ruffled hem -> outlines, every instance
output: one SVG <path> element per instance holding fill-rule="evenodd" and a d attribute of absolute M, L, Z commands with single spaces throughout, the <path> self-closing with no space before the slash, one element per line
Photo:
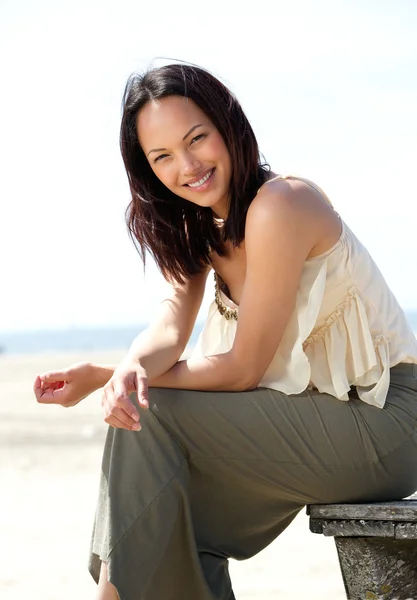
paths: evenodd
<path fill-rule="evenodd" d="M 315 331 L 304 341 L 303 346 L 304 351 L 310 345 L 315 342 L 323 339 L 329 330 L 338 319 L 344 315 L 347 306 L 351 304 L 353 300 L 356 300 L 357 296 L 356 288 L 353 286 L 348 290 L 346 299 L 338 305 L 331 315 L 327 318 L 324 325 Z"/>
<path fill-rule="evenodd" d="M 369 404 L 382 408 L 385 402 L 390 382 L 390 367 L 397 363 L 398 353 L 390 353 L 391 339 L 385 336 L 374 307 L 364 303 L 357 289 L 352 283 L 343 290 L 339 287 L 326 291 L 328 272 L 328 258 L 317 261 L 307 262 L 303 271 L 295 306 L 277 350 L 259 386 L 278 390 L 288 395 L 300 394 L 310 387 L 344 401 L 348 400 L 351 387 L 355 386 L 360 399 Z M 205 356 L 227 352 L 232 348 L 237 327 L 235 318 L 228 320 L 220 314 L 216 302 L 210 305 L 208 317 L 193 354 L 195 356 Z M 326 293 L 339 296 L 339 303 L 323 323 L 319 316 Z M 401 348 L 408 350 L 411 344 L 406 345 L 407 339 L 402 339 Z M 414 351 L 409 356 L 417 355 L 413 344 Z M 314 329 L 319 321 L 320 327 Z M 227 308 L 238 308 L 234 305 Z M 219 296 L 222 291 L 217 289 Z"/>
<path fill-rule="evenodd" d="M 277 352 L 259 385 L 280 391 L 289 395 L 298 394 L 309 388 L 316 388 L 319 392 L 329 394 L 343 401 L 347 401 L 349 392 L 352 386 L 356 386 L 358 395 L 364 402 L 380 407 L 384 405 L 390 382 L 390 356 L 388 340 L 382 335 L 372 336 L 365 307 L 354 286 L 349 289 L 345 300 L 337 307 L 320 328 L 314 331 L 313 327 L 317 320 L 320 303 L 308 301 L 323 295 L 326 272 L 325 263 L 316 274 L 316 278 L 307 297 L 300 296 L 297 301 L 298 305 L 289 322 Z M 219 313 L 217 305 L 214 301 L 210 307 L 205 326 L 193 351 L 193 356 L 202 356 L 213 355 L 229 351 L 232 347 L 237 327 L 236 320 L 227 320 Z"/>
<path fill-rule="evenodd" d="M 376 336 L 372 335 L 366 310 L 362 300 L 354 286 L 347 290 L 345 300 L 337 306 L 322 326 L 316 330 L 312 329 L 318 318 L 316 307 L 320 307 L 324 293 L 324 284 L 326 270 L 324 262 L 311 288 L 309 297 L 299 298 L 299 303 L 278 350 L 260 385 L 281 391 L 289 395 L 301 393 L 306 389 L 313 388 L 344 401 L 349 400 L 349 392 L 352 386 L 356 386 L 359 398 L 369 404 L 382 408 L 385 402 L 390 382 L 390 356 L 388 340 L 381 334 Z"/>
<path fill-rule="evenodd" d="M 383 335 L 373 336 L 370 329 L 365 307 L 355 287 L 351 287 L 344 302 L 340 304 L 326 320 L 325 324 L 307 338 L 302 346 L 310 365 L 310 384 L 321 392 L 331 394 L 341 400 L 349 400 L 348 393 L 352 386 L 356 386 L 359 398 L 368 403 L 380 407 L 384 405 L 390 381 L 389 373 L 390 365 L 389 343 Z"/>

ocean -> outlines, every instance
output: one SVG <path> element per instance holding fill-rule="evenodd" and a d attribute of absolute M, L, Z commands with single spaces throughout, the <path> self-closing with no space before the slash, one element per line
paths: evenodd
<path fill-rule="evenodd" d="M 92 351 L 128 349 L 136 336 L 146 328 L 147 324 L 137 325 L 119 326 L 94 328 L 80 327 L 73 327 L 65 329 L 57 329 L 33 331 L 5 332 L 0 332 L 0 354 L 26 354 L 83 351 Z M 203 323 L 197 323 L 190 340 L 190 344 L 194 346 L 202 327 Z"/>
<path fill-rule="evenodd" d="M 7 354 L 24 354 L 81 351 L 111 350 L 128 349 L 133 340 L 146 326 L 146 324 L 125 326 L 92 328 L 74 327 L 63 329 L 11 332 L 0 332 L 0 353 Z M 405 312 L 413 331 L 417 333 L 417 310 Z M 200 322 L 196 324 L 190 340 L 190 347 L 195 344 L 204 323 Z"/>

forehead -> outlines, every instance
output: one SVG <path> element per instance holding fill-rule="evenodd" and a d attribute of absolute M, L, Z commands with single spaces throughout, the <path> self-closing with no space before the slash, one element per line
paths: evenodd
<path fill-rule="evenodd" d="M 136 120 L 137 134 L 142 148 L 146 151 L 148 147 L 160 146 L 161 147 L 168 147 L 169 141 L 173 142 L 184 137 L 190 128 L 198 124 L 203 124 L 210 123 L 210 121 L 203 111 L 190 99 L 178 96 L 171 96 L 158 100 L 149 102 L 140 110 Z"/>

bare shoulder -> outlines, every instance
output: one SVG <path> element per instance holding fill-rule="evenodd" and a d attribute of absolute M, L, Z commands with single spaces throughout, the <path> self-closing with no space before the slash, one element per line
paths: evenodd
<path fill-rule="evenodd" d="M 301 179 L 277 179 L 266 182 L 261 188 L 251 204 L 249 211 L 260 215 L 264 213 L 271 216 L 275 214 L 293 214 L 300 216 L 304 213 L 309 217 L 313 212 L 316 217 L 323 213 L 334 213 L 333 209 L 320 191 L 316 189 Z"/>
<path fill-rule="evenodd" d="M 316 255 L 332 246 L 340 235 L 340 220 L 339 216 L 322 193 L 301 179 L 276 179 L 265 183 L 261 188 L 249 207 L 246 224 L 246 235 L 258 235 L 263 228 L 273 229 L 278 233 L 292 239 L 299 244 L 305 245 L 309 256 Z"/>

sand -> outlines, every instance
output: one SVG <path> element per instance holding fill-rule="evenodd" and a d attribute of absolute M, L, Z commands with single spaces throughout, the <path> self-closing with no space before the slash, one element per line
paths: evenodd
<path fill-rule="evenodd" d="M 99 478 L 102 447 L 107 427 L 102 418 L 99 393 L 94 394 L 74 408 L 38 405 L 32 392 L 32 382 L 35 374 L 88 359 L 104 363 L 117 363 L 122 355 L 121 351 L 97 354 L 65 354 L 49 356 L 39 355 L 24 357 L 0 356 L 0 470 L 2 486 L 0 501 L 1 558 L 0 563 L 0 598 L 6 600 L 86 600 L 95 598 L 95 584 L 88 573 L 86 565 Z M 345 595 L 333 540 L 309 533 L 307 517 L 303 512 L 272 545 L 252 559 L 242 562 L 231 561 L 230 569 L 237 600 L 274 599 L 343 600 Z"/>

